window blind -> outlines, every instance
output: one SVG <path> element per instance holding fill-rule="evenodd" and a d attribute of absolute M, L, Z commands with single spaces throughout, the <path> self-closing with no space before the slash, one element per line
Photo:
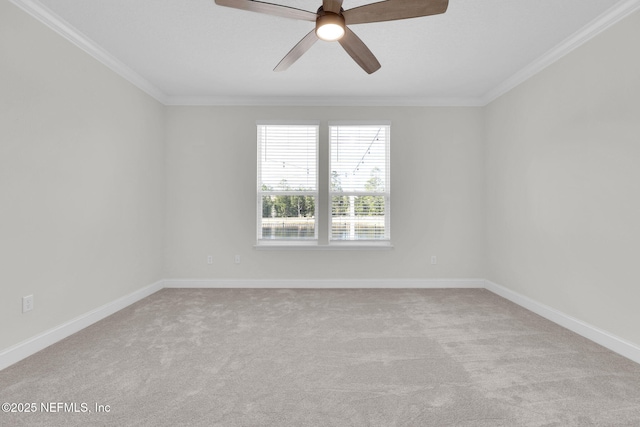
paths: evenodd
<path fill-rule="evenodd" d="M 317 239 L 317 177 L 318 125 L 262 125 L 258 124 L 258 152 L 258 236 L 258 240 L 304 240 Z"/>
<path fill-rule="evenodd" d="M 390 240 L 390 228 L 389 213 L 390 209 L 389 138 L 389 125 L 332 125 L 329 129 L 330 163 L 330 181 L 331 227 L 330 240 L 338 241 L 371 240 Z"/>

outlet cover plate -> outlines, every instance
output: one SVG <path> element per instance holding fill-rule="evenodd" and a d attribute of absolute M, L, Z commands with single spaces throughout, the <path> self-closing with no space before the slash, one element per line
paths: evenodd
<path fill-rule="evenodd" d="M 33 295 L 27 295 L 29 296 L 24 296 L 22 299 L 22 312 L 24 313 L 33 310 L 34 302 L 34 300 Z"/>

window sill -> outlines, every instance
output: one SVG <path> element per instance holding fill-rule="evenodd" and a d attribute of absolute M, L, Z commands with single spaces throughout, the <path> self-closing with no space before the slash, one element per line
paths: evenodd
<path fill-rule="evenodd" d="M 267 250 L 286 251 L 290 250 L 295 251 L 356 251 L 361 250 L 365 251 L 374 250 L 391 250 L 395 248 L 389 241 L 379 242 L 364 242 L 344 242 L 325 244 L 319 244 L 315 242 L 295 242 L 259 243 L 253 246 L 255 250 Z"/>

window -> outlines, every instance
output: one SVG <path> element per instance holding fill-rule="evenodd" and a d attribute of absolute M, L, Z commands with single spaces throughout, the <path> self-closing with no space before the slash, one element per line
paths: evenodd
<path fill-rule="evenodd" d="M 330 166 L 330 187 L 329 192 L 331 229 L 330 227 L 330 242 L 349 241 L 376 241 L 389 240 L 390 234 L 389 137 L 390 125 L 329 125 Z"/>
<path fill-rule="evenodd" d="M 257 122 L 257 246 L 349 249 L 351 247 L 366 247 L 379 248 L 390 247 L 390 162 L 389 157 L 390 123 L 356 123 L 330 122 L 323 140 L 319 141 L 320 123 L 281 123 Z M 319 176 L 323 177 L 323 185 L 318 185 Z"/>
<path fill-rule="evenodd" d="M 258 205 L 258 241 L 263 243 L 276 242 L 300 242 L 317 240 L 317 180 L 318 125 L 301 124 L 287 125 L 257 124 L 258 148 L 258 180 L 257 185 Z"/>

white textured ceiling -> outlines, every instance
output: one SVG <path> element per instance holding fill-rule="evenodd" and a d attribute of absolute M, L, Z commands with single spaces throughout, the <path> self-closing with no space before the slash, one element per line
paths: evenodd
<path fill-rule="evenodd" d="M 167 103 L 297 103 L 380 104 L 480 104 L 528 67 L 540 66 L 553 50 L 560 52 L 578 35 L 584 39 L 622 14 L 638 7 L 637 0 L 450 0 L 448 11 L 442 15 L 390 22 L 354 25 L 350 28 L 364 41 L 382 64 L 382 69 L 368 76 L 336 42 L 318 42 L 297 62 L 284 72 L 271 71 L 284 56 L 315 24 L 218 6 L 210 0 L 11 0 L 20 5 L 44 6 L 45 14 L 79 38 L 85 38 L 139 76 Z M 315 12 L 322 0 L 272 0 L 270 1 Z M 371 2 L 360 0 L 344 0 L 344 10 Z"/>

